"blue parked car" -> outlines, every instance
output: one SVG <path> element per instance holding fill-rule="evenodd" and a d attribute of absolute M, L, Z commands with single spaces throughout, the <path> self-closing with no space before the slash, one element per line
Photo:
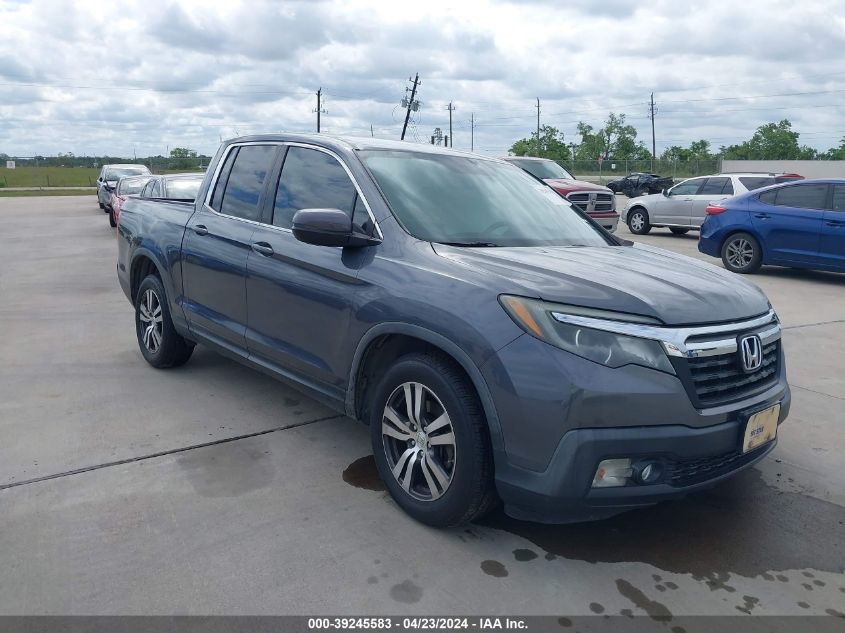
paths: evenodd
<path fill-rule="evenodd" d="M 706 210 L 707 216 L 700 230 L 699 252 L 715 257 L 720 257 L 728 270 L 744 274 L 756 272 L 762 264 L 845 272 L 845 179 L 818 179 L 787 183 L 753 191 L 711 204 Z"/>

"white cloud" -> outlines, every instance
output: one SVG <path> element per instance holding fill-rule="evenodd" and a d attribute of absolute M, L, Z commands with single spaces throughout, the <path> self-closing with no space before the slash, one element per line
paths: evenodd
<path fill-rule="evenodd" d="M 610 111 L 624 112 L 650 146 L 646 102 L 651 91 L 656 93 L 658 148 L 706 137 L 716 146 L 744 140 L 762 123 L 789 117 L 805 143 L 825 150 L 845 134 L 845 118 L 841 106 L 845 76 L 838 59 L 845 46 L 845 21 L 837 1 L 750 0 L 741 4 L 713 0 L 692 5 L 666 0 L 638 2 L 440 1 L 411 4 L 366 0 L 274 2 L 143 1 L 36 0 L 0 4 L 0 152 L 23 155 L 65 152 L 100 154 L 162 153 L 166 146 L 188 146 L 211 154 L 222 137 L 266 131 L 313 131 L 316 88 L 322 87 L 325 99 L 324 131 L 399 136 L 403 114 L 397 107 L 410 75 L 421 73 L 420 108 L 410 137 L 427 139 L 434 127 L 448 128 L 447 102 L 456 104 L 453 120 L 456 147 L 469 147 L 469 114 L 476 117 L 475 146 L 482 151 L 502 154 L 515 139 L 527 136 L 536 124 L 535 98 L 540 97 L 542 122 L 557 126 L 572 139 L 578 119 L 597 124 Z"/>

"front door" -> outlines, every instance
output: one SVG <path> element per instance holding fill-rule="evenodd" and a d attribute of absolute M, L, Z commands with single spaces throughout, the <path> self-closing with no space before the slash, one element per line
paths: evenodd
<path fill-rule="evenodd" d="M 360 230 L 372 234 L 375 229 L 364 203 L 344 166 L 333 154 L 319 148 L 291 145 L 287 150 L 276 185 L 267 206 L 266 224 L 259 226 L 252 237 L 254 250 L 248 261 L 247 295 L 249 320 L 246 336 L 251 359 L 269 366 L 277 371 L 293 373 L 332 395 L 339 395 L 347 380 L 346 365 L 349 353 L 340 351 L 349 344 L 348 331 L 350 316 L 358 287 L 356 281 L 360 267 L 372 257 L 372 247 L 349 249 L 312 245 L 298 241 L 290 230 L 294 213 L 304 208 L 335 208 L 349 213 Z"/>
<path fill-rule="evenodd" d="M 247 318 L 246 285 L 247 260 L 251 251 L 252 237 L 259 217 L 266 178 L 271 169 L 278 149 L 278 145 L 246 145 L 232 147 L 224 161 L 211 196 L 192 217 L 186 229 L 182 250 L 182 269 L 184 289 L 183 305 L 191 330 L 217 343 L 243 353 L 245 349 L 245 333 Z"/>
<path fill-rule="evenodd" d="M 694 178 L 680 183 L 668 190 L 667 194 L 658 198 L 654 206 L 655 210 L 650 219 L 652 224 L 665 224 L 683 226 L 689 226 L 691 211 L 694 197 L 706 178 Z"/>

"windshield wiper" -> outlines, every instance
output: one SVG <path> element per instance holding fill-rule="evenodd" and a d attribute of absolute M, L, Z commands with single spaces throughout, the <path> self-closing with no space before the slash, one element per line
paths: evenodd
<path fill-rule="evenodd" d="M 438 242 L 438 243 L 446 245 L 461 247 L 498 247 L 499 245 L 495 243 L 490 242 L 478 241 L 472 241 L 462 242 L 459 241 L 455 242 Z"/>

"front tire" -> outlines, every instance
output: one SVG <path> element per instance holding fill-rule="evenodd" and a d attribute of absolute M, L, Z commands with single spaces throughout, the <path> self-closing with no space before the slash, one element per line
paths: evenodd
<path fill-rule="evenodd" d="M 387 370 L 372 393 L 370 421 L 372 448 L 379 473 L 396 503 L 415 520 L 436 527 L 453 527 L 472 521 L 490 510 L 497 501 L 493 484 L 493 464 L 486 422 L 474 388 L 467 378 L 451 360 L 437 354 L 417 353 L 402 357 Z"/>
<path fill-rule="evenodd" d="M 629 229 L 633 234 L 640 235 L 645 235 L 649 233 L 651 229 L 648 212 L 640 207 L 633 209 L 628 213 L 627 222 Z"/>
<path fill-rule="evenodd" d="M 691 230 L 687 228 L 675 227 L 670 227 L 670 230 L 673 234 L 678 235 L 684 235 L 686 234 Z"/>
<path fill-rule="evenodd" d="M 148 275 L 141 283 L 135 301 L 135 318 L 137 339 L 142 355 L 149 364 L 157 368 L 168 368 L 181 366 L 189 359 L 195 346 L 179 335 L 172 323 L 164 286 L 157 275 Z"/>
<path fill-rule="evenodd" d="M 722 245 L 721 256 L 725 268 L 733 272 L 741 274 L 748 274 L 756 272 L 762 266 L 762 248 L 755 237 L 747 233 L 742 232 L 729 236 Z"/>

